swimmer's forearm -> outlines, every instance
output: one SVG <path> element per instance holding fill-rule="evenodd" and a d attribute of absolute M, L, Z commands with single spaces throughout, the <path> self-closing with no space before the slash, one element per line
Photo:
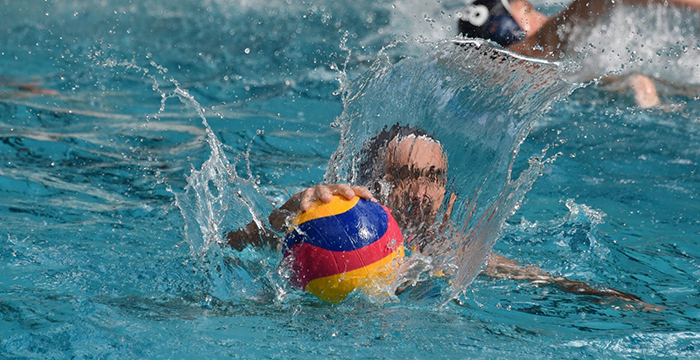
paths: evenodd
<path fill-rule="evenodd" d="M 595 295 L 593 296 L 612 298 L 622 300 L 628 302 L 633 307 L 627 309 L 638 309 L 644 311 L 655 311 L 659 312 L 665 310 L 666 307 L 652 304 L 642 301 L 640 297 L 636 295 L 620 291 L 609 287 L 603 286 L 595 288 L 583 282 L 577 281 L 572 281 L 562 277 L 558 278 L 553 278 L 553 283 L 557 285 L 563 291 L 579 295 Z"/>
<path fill-rule="evenodd" d="M 641 298 L 633 294 L 623 292 L 612 288 L 606 287 L 594 288 L 584 282 L 578 281 L 574 281 L 561 277 L 556 278 L 552 278 L 552 282 L 563 291 L 580 295 L 593 295 L 603 297 L 612 297 L 627 301 L 634 302 L 641 301 Z"/>
<path fill-rule="evenodd" d="M 550 18 L 535 32 L 531 33 L 522 41 L 509 46 L 509 49 L 524 55 L 558 59 L 564 56 L 572 29 L 590 23 L 600 16 L 608 13 L 620 3 L 633 6 L 643 6 L 655 4 L 669 4 L 690 7 L 700 11 L 700 0 L 620 0 L 616 1 L 608 0 L 574 0 L 563 10 Z"/>
<path fill-rule="evenodd" d="M 249 245 L 256 247 L 261 247 L 266 245 L 276 249 L 279 245 L 279 240 L 274 232 L 280 233 L 286 231 L 290 215 L 294 214 L 295 210 L 298 206 L 301 193 L 295 195 L 279 208 L 272 211 L 268 218 L 268 222 L 273 230 L 261 229 L 256 222 L 252 221 L 244 227 L 227 234 L 227 244 L 233 248 L 240 251 Z"/>
<path fill-rule="evenodd" d="M 643 311 L 660 311 L 664 309 L 663 307 L 647 303 L 643 301 L 636 295 L 624 292 L 608 287 L 601 286 L 595 288 L 585 282 L 569 280 L 563 277 L 555 277 L 538 267 L 530 266 L 523 266 L 511 259 L 506 258 L 495 253 L 491 253 L 487 265 L 483 272 L 484 275 L 497 278 L 507 278 L 521 280 L 529 280 L 538 285 L 542 285 L 553 284 L 563 291 L 574 294 L 581 295 L 591 295 L 614 298 L 640 305 Z"/>
<path fill-rule="evenodd" d="M 227 244 L 234 249 L 239 251 L 243 250 L 246 246 L 250 245 L 254 247 L 259 247 L 268 246 L 274 248 L 278 247 L 279 243 L 274 233 L 268 230 L 259 228 L 257 224 L 252 220 L 249 224 L 242 228 L 228 233 L 227 236 Z"/>
<path fill-rule="evenodd" d="M 277 232 L 282 232 L 286 231 L 290 224 L 288 224 L 290 216 L 294 215 L 300 208 L 301 199 L 304 193 L 305 192 L 300 192 L 291 197 L 288 201 L 279 208 L 272 211 L 268 218 L 268 221 L 273 230 Z"/>

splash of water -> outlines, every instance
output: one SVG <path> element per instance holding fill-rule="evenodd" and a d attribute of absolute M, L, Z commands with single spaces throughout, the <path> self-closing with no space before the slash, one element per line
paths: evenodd
<path fill-rule="evenodd" d="M 210 150 L 210 156 L 199 169 L 192 168 L 183 192 L 167 187 L 175 197 L 175 202 L 184 220 L 184 234 L 194 260 L 193 265 L 196 272 L 205 274 L 197 292 L 201 296 L 205 295 L 202 304 L 206 306 L 216 300 L 224 300 L 238 297 L 267 299 L 274 295 L 277 281 L 273 279 L 276 275 L 277 255 L 263 252 L 249 251 L 234 257 L 226 255 L 225 244 L 227 232 L 243 227 L 252 221 L 260 228 L 266 226 L 266 215 L 270 212 L 272 205 L 260 192 L 249 167 L 248 152 L 242 153 L 231 163 L 226 155 L 225 147 L 219 140 L 209 125 L 204 109 L 189 92 L 174 79 L 167 76 L 168 70 L 152 61 L 146 68 L 138 65 L 135 60 L 123 61 L 105 60 L 98 56 L 94 60 L 102 67 L 118 67 L 137 72 L 152 81 L 152 90 L 161 96 L 160 107 L 155 115 L 147 117 L 148 121 L 157 121 L 160 115 L 164 114 L 169 100 L 175 99 L 196 114 L 204 128 L 204 137 Z M 245 165 L 246 178 L 239 176 L 236 167 L 241 164 Z"/>
<path fill-rule="evenodd" d="M 615 7 L 607 16 L 602 17 L 589 27 L 577 27 L 573 29 L 567 51 L 581 64 L 580 70 L 571 75 L 578 79 L 586 80 L 609 74 L 623 75 L 641 73 L 679 85 L 700 85 L 700 43 L 700 13 L 672 6 L 651 5 L 633 8 L 623 5 Z"/>
<path fill-rule="evenodd" d="M 206 130 L 208 144 L 211 150 L 211 155 L 198 171 L 194 169 L 188 179 L 184 194 L 176 194 L 176 204 L 185 215 L 186 238 L 194 255 L 200 255 L 208 251 L 212 244 L 221 244 L 226 229 L 234 229 L 246 225 L 247 218 L 254 221 L 259 228 L 264 226 L 264 214 L 269 212 L 269 204 L 259 193 L 252 175 L 247 180 L 236 175 L 235 166 L 230 163 L 223 151 L 221 143 L 208 125 L 203 109 L 189 93 L 177 86 L 174 92 L 175 96 L 186 105 L 196 110 Z"/>
<path fill-rule="evenodd" d="M 98 55 L 93 58 L 102 67 L 119 67 L 138 72 L 152 81 L 152 90 L 161 96 L 160 107 L 156 114 L 150 118 L 156 119 L 165 112 L 168 99 L 177 99 L 188 108 L 194 111 L 201 121 L 204 128 L 205 138 L 211 152 L 210 157 L 205 161 L 200 170 L 192 169 L 183 194 L 169 189 L 175 196 L 177 205 L 185 218 L 185 236 L 194 256 L 202 256 L 214 245 L 221 244 L 225 236 L 224 231 L 241 227 L 253 220 L 260 228 L 264 223 L 265 214 L 269 212 L 271 205 L 259 192 L 255 181 L 250 171 L 247 153 L 240 154 L 233 165 L 228 159 L 224 151 L 224 147 L 208 124 L 204 109 L 189 92 L 185 89 L 172 77 L 166 77 L 168 70 L 153 61 L 146 67 L 139 66 L 134 59 L 130 61 L 116 61 L 112 59 L 103 60 Z M 242 178 L 236 174 L 236 164 L 245 163 L 248 178 Z"/>
<path fill-rule="evenodd" d="M 246 167 L 248 179 L 241 178 L 236 173 L 235 167 L 242 159 L 238 158 L 235 164 L 231 164 L 223 151 L 223 146 L 209 126 L 203 109 L 191 95 L 176 83 L 176 87 L 172 95 L 178 98 L 182 103 L 196 111 L 205 127 L 211 155 L 202 165 L 200 170 L 192 169 L 184 193 L 173 192 L 176 198 L 176 204 L 182 213 L 185 223 L 185 239 L 189 243 L 192 254 L 202 260 L 201 269 L 206 272 L 210 281 L 209 290 L 218 299 L 228 299 L 234 296 L 268 299 L 274 292 L 269 289 L 276 289 L 278 294 L 283 290 L 275 278 L 277 261 L 276 256 L 254 251 L 249 251 L 234 257 L 226 256 L 221 248 L 225 246 L 226 232 L 243 227 L 252 220 L 258 228 L 268 227 L 264 214 L 271 212 L 271 204 L 259 192 L 249 167 Z M 244 162 L 248 164 L 247 154 L 243 154 Z"/>
<path fill-rule="evenodd" d="M 558 65 L 519 57 L 477 42 L 445 42 L 430 50 L 427 57 L 405 60 L 393 65 L 382 52 L 369 71 L 354 82 L 348 82 L 344 71 L 339 71 L 345 111 L 336 120 L 342 131 L 341 143 L 331 159 L 325 179 L 329 182 L 357 182 L 356 163 L 360 161 L 363 143 L 384 126 L 399 123 L 424 129 L 441 141 L 449 157 L 450 175 L 449 191 L 457 198 L 451 217 L 443 219 L 453 229 L 437 236 L 427 248 L 430 258 L 416 253 L 404 267 L 410 270 L 406 276 L 421 281 L 426 272 L 442 272 L 449 275 L 426 289 L 424 296 L 443 303 L 455 297 L 471 283 L 490 252 L 502 229 L 504 221 L 514 212 L 548 160 L 532 159 L 529 168 L 515 180 L 511 180 L 511 168 L 519 147 L 539 114 L 550 104 L 573 89 L 574 85 L 561 80 Z M 240 158 L 232 164 L 227 158 L 221 143 L 208 125 L 204 110 L 193 97 L 173 79 L 168 79 L 168 85 L 175 87 L 169 92 L 163 91 L 155 79 L 153 89 L 161 94 L 161 113 L 169 99 L 176 99 L 195 112 L 202 122 L 211 154 L 198 170 L 193 168 L 183 192 L 172 191 L 185 222 L 185 238 L 194 257 L 200 260 L 198 269 L 207 273 L 210 284 L 203 285 L 205 291 L 222 300 L 235 296 L 268 298 L 272 287 L 278 297 L 285 292 L 276 270 L 278 261 L 260 251 L 249 251 L 230 257 L 220 248 L 228 230 L 239 228 L 254 220 L 258 227 L 265 227 L 265 216 L 271 209 L 270 203 L 259 193 L 253 180 L 238 177 L 235 167 Z M 152 63 L 161 75 L 167 72 Z"/>
<path fill-rule="evenodd" d="M 434 268 L 450 275 L 440 290 L 439 302 L 444 303 L 457 296 L 476 276 L 499 236 L 505 220 L 513 214 L 547 162 L 552 160 L 532 159 L 529 167 L 515 180 L 511 179 L 512 165 L 520 145 L 538 116 L 553 102 L 571 92 L 575 85 L 562 80 L 560 65 L 521 57 L 479 42 L 465 41 L 460 43 L 444 42 L 430 50 L 427 57 L 407 60 L 394 64 L 382 56 L 363 77 L 343 87 L 344 112 L 336 121 L 341 127 L 341 142 L 330 160 L 325 181 L 356 183 L 360 178 L 359 169 L 365 147 L 370 139 L 383 129 L 397 123 L 421 129 L 431 134 L 441 142 L 449 160 L 448 190 L 456 199 L 451 215 L 442 219 L 450 230 L 434 237 L 424 250 L 431 254 Z"/>

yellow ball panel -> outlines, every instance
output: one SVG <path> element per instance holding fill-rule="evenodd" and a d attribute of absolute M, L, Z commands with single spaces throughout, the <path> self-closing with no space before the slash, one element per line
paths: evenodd
<path fill-rule="evenodd" d="M 306 286 L 305 290 L 315 295 L 320 299 L 328 302 L 337 304 L 341 302 L 354 290 L 360 288 L 364 290 L 369 290 L 377 285 L 375 284 L 381 281 L 381 285 L 388 285 L 393 282 L 397 264 L 393 260 L 404 255 L 404 250 L 401 245 L 397 250 L 384 258 L 380 260 L 361 268 L 343 273 L 311 280 Z"/>
<path fill-rule="evenodd" d="M 360 198 L 356 195 L 353 199 L 349 200 L 339 195 L 333 195 L 333 200 L 328 203 L 323 203 L 319 200 L 315 201 L 312 207 L 308 210 L 298 215 L 296 221 L 296 225 L 319 218 L 332 216 L 344 213 L 351 209 L 358 203 Z"/>

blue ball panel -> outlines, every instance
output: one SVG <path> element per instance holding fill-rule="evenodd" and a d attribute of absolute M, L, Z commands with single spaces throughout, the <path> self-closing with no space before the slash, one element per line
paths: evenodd
<path fill-rule="evenodd" d="M 303 242 L 332 251 L 349 251 L 362 248 L 373 243 L 382 237 L 387 230 L 388 224 L 388 216 L 385 210 L 377 203 L 361 199 L 354 207 L 343 213 L 332 216 L 314 219 L 300 224 L 284 237 L 286 249 Z"/>

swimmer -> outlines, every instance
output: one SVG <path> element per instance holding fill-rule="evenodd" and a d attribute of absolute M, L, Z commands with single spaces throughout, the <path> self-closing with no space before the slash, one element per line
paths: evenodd
<path fill-rule="evenodd" d="M 446 195 L 446 175 L 447 161 L 440 143 L 421 130 L 395 125 L 371 140 L 362 153 L 364 161 L 359 167 L 359 183 L 367 186 L 351 186 L 344 184 L 319 185 L 307 189 L 291 197 L 284 205 L 272 212 L 268 219 L 273 231 L 280 233 L 285 232 L 290 225 L 287 220 L 299 210 L 307 211 L 315 201 L 330 202 L 333 195 L 341 195 L 348 199 L 358 196 L 366 200 L 379 201 L 392 210 L 392 214 L 403 231 L 405 236 L 415 236 L 416 245 L 423 245 L 423 239 L 430 237 L 429 231 L 437 221 L 438 211 Z M 242 250 L 248 243 L 255 246 L 270 245 L 276 248 L 280 246 L 278 238 L 272 232 L 259 228 L 253 221 L 244 228 L 227 235 L 228 244 L 235 249 Z M 451 212 L 451 205 L 456 198 L 452 195 L 446 216 Z M 369 192 L 368 187 L 374 188 L 374 193 Z"/>
<path fill-rule="evenodd" d="M 556 15 L 549 18 L 538 11 L 527 0 L 474 0 L 461 14 L 458 24 L 460 34 L 470 37 L 476 37 L 491 40 L 508 49 L 527 56 L 560 59 L 565 58 L 570 35 L 574 27 L 588 27 L 601 16 L 609 13 L 616 6 L 623 4 L 634 6 L 643 6 L 658 4 L 689 8 L 697 11 L 700 10 L 700 0 L 575 0 L 565 9 Z M 626 78 L 627 86 L 633 91 L 636 103 L 643 108 L 649 108 L 661 104 L 654 82 L 646 75 L 636 74 Z"/>
<path fill-rule="evenodd" d="M 19 91 L 14 91 L 10 93 L 7 96 L 0 94 L 0 98 L 25 98 L 32 97 L 38 95 L 45 95 L 54 96 L 59 94 L 57 91 L 49 89 L 42 88 L 39 83 L 21 83 L 13 81 L 2 76 L 0 76 L 0 87 L 11 88 L 17 89 Z"/>
<path fill-rule="evenodd" d="M 358 166 L 358 183 L 365 186 L 351 186 L 347 184 L 316 185 L 293 196 L 283 205 L 269 215 L 269 223 L 275 232 L 281 233 L 291 226 L 289 220 L 299 211 L 307 211 L 315 201 L 330 202 L 333 195 L 340 195 L 348 199 L 358 196 L 365 199 L 380 202 L 390 209 L 403 233 L 407 246 L 430 256 L 432 242 L 438 238 L 436 232 L 444 232 L 457 196 L 453 194 L 447 195 L 447 157 L 440 142 L 421 130 L 396 124 L 370 140 L 362 152 L 362 160 Z M 582 295 L 592 295 L 616 298 L 639 305 L 645 310 L 660 310 L 660 308 L 643 302 L 637 296 L 605 287 L 594 288 L 585 283 L 551 275 L 534 266 L 521 266 L 511 259 L 492 253 L 482 274 L 495 278 L 508 278 L 531 281 L 535 284 L 554 284 L 564 291 Z M 272 231 L 258 228 L 252 221 L 247 227 L 227 234 L 228 245 L 240 251 L 248 245 L 281 248 L 280 238 Z M 399 292 L 411 285 L 407 284 L 400 288 Z M 445 203 L 444 211 L 440 213 L 441 206 Z M 439 225 L 439 216 L 444 220 Z"/>

